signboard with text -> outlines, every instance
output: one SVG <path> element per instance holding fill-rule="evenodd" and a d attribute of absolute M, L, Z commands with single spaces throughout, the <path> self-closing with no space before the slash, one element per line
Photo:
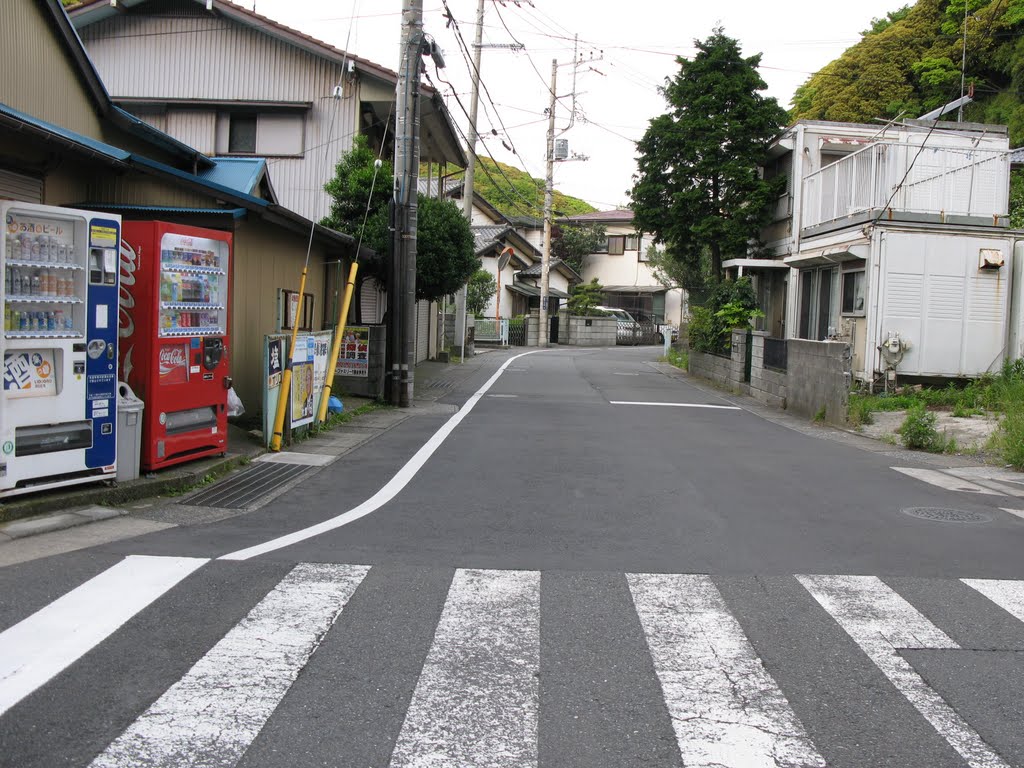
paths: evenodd
<path fill-rule="evenodd" d="M 368 327 L 350 327 L 345 330 L 335 370 L 335 376 L 345 376 L 368 377 L 369 362 L 370 331 Z"/>

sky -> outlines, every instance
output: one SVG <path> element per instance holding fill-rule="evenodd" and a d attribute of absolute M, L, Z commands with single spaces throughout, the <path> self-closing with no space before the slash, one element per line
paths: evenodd
<path fill-rule="evenodd" d="M 678 71 L 675 56 L 693 57 L 693 40 L 708 38 L 717 26 L 740 43 L 744 56 L 762 54 L 760 72 L 768 87 L 766 93 L 788 109 L 795 88 L 857 41 L 872 20 L 900 7 L 909 0 L 863 0 L 857 3 L 823 3 L 819 0 L 788 0 L 783 3 L 743 0 L 694 3 L 690 0 L 485 0 L 478 132 L 485 138 L 476 151 L 543 179 L 552 61 L 558 61 L 556 135 L 568 141 L 571 154 L 588 158 L 555 163 L 555 188 L 604 210 L 626 206 L 635 168 L 635 146 L 651 119 L 667 110 L 658 88 Z M 263 15 L 391 69 L 398 69 L 402 0 L 235 0 Z M 429 80 L 440 90 L 457 125 L 468 135 L 471 86 L 471 55 L 476 29 L 477 0 L 423 0 L 424 31 L 432 36 L 443 51 L 446 67 L 439 71 L 426 58 Z M 458 26 L 446 26 L 445 1 Z M 522 50 L 509 48 L 522 42 Z"/>

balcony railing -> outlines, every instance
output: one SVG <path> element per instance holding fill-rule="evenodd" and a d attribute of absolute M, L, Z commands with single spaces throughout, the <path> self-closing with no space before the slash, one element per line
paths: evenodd
<path fill-rule="evenodd" d="M 887 208 L 905 212 L 992 217 L 1007 214 L 1009 156 L 1005 150 L 934 146 L 925 146 L 888 142 L 876 142 L 804 178 L 801 227 L 805 228 L 842 219 L 857 213 Z"/>

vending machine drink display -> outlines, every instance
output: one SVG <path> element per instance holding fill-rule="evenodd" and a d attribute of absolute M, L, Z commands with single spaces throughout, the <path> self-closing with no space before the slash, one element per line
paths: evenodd
<path fill-rule="evenodd" d="M 120 375 L 144 402 L 140 468 L 148 472 L 208 455 L 226 453 L 227 397 L 230 386 L 228 355 L 228 279 L 232 240 L 231 233 L 154 221 L 124 223 L 121 245 L 120 337 Z"/>
<path fill-rule="evenodd" d="M 121 221 L 117 215 L 0 200 L 0 213 L 5 223 L 0 255 L 4 271 L 3 293 L 4 329 L 1 343 L 4 367 L 2 397 L 0 401 L 0 497 L 65 485 L 113 478 L 116 474 L 118 249 Z"/>

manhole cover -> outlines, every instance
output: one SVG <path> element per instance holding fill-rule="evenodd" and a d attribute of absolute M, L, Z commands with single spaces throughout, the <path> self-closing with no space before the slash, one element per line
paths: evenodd
<path fill-rule="evenodd" d="M 991 522 L 991 517 L 981 513 L 948 508 L 926 507 L 913 507 L 901 510 L 904 514 L 926 520 L 941 522 L 973 523 Z"/>

